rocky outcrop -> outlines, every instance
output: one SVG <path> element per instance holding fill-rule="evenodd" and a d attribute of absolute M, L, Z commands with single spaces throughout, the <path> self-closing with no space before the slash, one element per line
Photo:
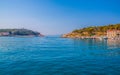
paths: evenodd
<path fill-rule="evenodd" d="M 0 36 L 45 36 L 40 33 L 35 31 L 34 31 L 26 29 L 0 29 Z"/>

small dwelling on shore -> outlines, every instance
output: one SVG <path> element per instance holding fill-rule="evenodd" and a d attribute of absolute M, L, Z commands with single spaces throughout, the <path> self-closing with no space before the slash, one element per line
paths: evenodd
<path fill-rule="evenodd" d="M 120 39 L 120 30 L 108 30 L 107 33 L 107 38 L 114 39 Z"/>
<path fill-rule="evenodd" d="M 8 32 L 0 32 L 0 36 L 7 36 L 11 33 Z"/>

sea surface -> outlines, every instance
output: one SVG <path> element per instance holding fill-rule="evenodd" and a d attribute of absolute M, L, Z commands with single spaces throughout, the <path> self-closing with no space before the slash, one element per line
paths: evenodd
<path fill-rule="evenodd" d="M 62 38 L 54 36 L 48 36 L 46 37 L 31 37 L 27 38 L 23 37 L 0 37 L 0 75 L 120 75 L 120 40 L 114 40 L 88 39 L 76 39 Z"/>

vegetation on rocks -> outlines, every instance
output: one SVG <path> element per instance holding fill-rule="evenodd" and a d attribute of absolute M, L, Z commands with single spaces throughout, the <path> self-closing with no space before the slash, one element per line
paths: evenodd
<path fill-rule="evenodd" d="M 18 36 L 16 35 L 21 36 L 43 36 L 38 32 L 26 29 L 0 29 L 0 34 L 1 34 L 5 33 L 3 34 L 8 33 L 8 36 L 16 36 L 14 35 Z"/>
<path fill-rule="evenodd" d="M 93 36 L 105 36 L 108 29 L 109 30 L 115 30 L 113 29 L 118 30 L 120 30 L 120 24 L 113 24 L 113 25 L 99 26 L 93 26 L 80 29 L 77 29 L 71 32 L 72 33 L 64 34 L 63 37 L 79 37 L 88 36 L 86 37 Z"/>

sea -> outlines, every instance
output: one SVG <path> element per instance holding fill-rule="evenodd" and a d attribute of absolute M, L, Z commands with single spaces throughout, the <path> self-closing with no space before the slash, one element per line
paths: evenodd
<path fill-rule="evenodd" d="M 103 39 L 76 39 L 66 38 L 62 38 L 59 36 L 46 36 L 44 37 L 0 37 L 0 75 L 120 75 L 120 40 L 113 40 L 107 39 L 109 40 Z"/>

